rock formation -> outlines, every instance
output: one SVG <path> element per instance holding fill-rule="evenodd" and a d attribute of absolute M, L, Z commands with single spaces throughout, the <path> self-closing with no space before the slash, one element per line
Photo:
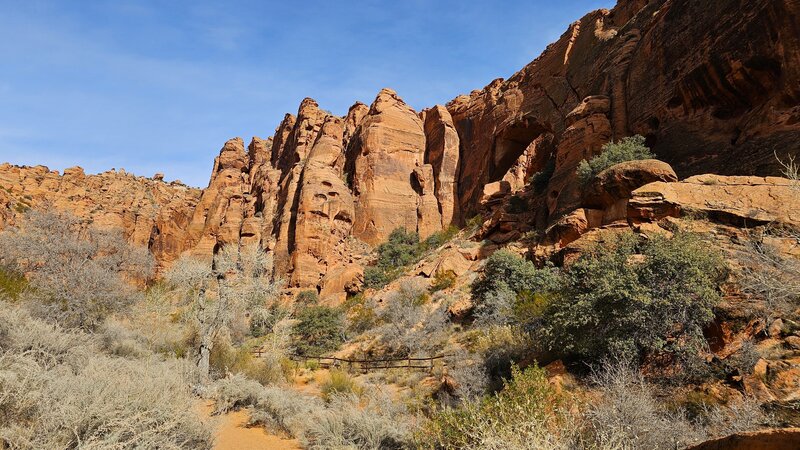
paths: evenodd
<path fill-rule="evenodd" d="M 419 229 L 418 198 L 425 195 L 418 176 L 414 175 L 416 169 L 424 163 L 425 143 L 424 127 L 417 114 L 392 90 L 384 89 L 379 93 L 351 143 L 354 160 L 348 174 L 351 178 L 354 193 L 358 198 L 356 205 L 356 215 L 353 232 L 354 236 L 372 245 L 382 242 L 394 228 L 402 227 L 412 231 L 420 231 L 424 237 L 431 232 L 430 226 L 425 229 Z M 428 194 L 432 194 L 432 170 L 421 170 L 422 181 L 430 185 Z M 438 214 L 438 207 L 434 210 L 427 208 L 426 214 Z M 423 209 L 430 205 L 419 205 Z"/>
<path fill-rule="evenodd" d="M 66 210 L 101 227 L 121 229 L 131 243 L 149 247 L 161 264 L 168 263 L 192 247 L 186 237 L 201 195 L 201 191 L 176 182 L 167 183 L 162 180 L 150 179 L 112 170 L 96 175 L 86 175 L 81 167 L 67 168 L 62 175 L 43 166 L 21 167 L 0 163 L 0 216 L 3 225 L 14 224 L 17 215 L 32 207 L 41 206 Z"/>

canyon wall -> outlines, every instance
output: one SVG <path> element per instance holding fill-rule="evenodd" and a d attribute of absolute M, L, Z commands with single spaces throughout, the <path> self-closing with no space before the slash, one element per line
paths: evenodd
<path fill-rule="evenodd" d="M 393 90 L 383 89 L 369 106 L 356 102 L 344 117 L 332 116 L 311 99 L 302 100 L 296 115 L 287 114 L 269 139 L 253 138 L 247 148 L 239 137 L 226 142 L 215 161 L 208 187 L 201 191 L 177 184 L 112 172 L 90 176 L 75 168 L 60 175 L 41 167 L 0 166 L 0 215 L 5 224 L 26 208 L 48 202 L 105 225 L 121 227 L 132 242 L 149 246 L 164 266 L 184 252 L 209 258 L 218 247 L 230 243 L 258 244 L 273 254 L 276 272 L 293 288 L 313 288 L 333 297 L 355 290 L 370 247 L 380 243 L 398 226 L 418 232 L 423 238 L 452 225 L 461 225 L 477 213 L 491 214 L 493 202 L 525 188 L 531 175 L 553 168 L 542 192 L 529 207 L 536 218 L 529 226 L 544 228 L 580 207 L 584 193 L 574 179 L 577 163 L 600 152 L 603 143 L 641 133 L 658 158 L 671 164 L 680 178 L 701 173 L 766 176 L 780 173 L 777 159 L 800 153 L 800 3 L 793 0 L 621 0 L 614 9 L 593 11 L 577 21 L 536 59 L 507 80 L 500 79 L 446 104 L 415 112 Z"/>

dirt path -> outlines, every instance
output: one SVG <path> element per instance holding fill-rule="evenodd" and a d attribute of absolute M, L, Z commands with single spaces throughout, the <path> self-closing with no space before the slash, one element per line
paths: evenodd
<path fill-rule="evenodd" d="M 301 450 L 299 442 L 293 439 L 285 439 L 268 433 L 261 427 L 247 427 L 248 415 L 247 411 L 241 410 L 218 416 L 211 416 L 217 425 L 215 436 L 214 450 Z M 203 413 L 209 416 L 213 410 L 213 403 L 209 403 L 202 406 Z"/>

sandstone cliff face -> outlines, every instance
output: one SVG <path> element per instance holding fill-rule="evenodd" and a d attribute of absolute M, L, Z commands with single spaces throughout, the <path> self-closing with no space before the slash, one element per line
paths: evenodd
<path fill-rule="evenodd" d="M 615 9 L 593 11 L 571 25 L 542 55 L 507 80 L 497 79 L 484 88 L 417 113 L 392 90 L 383 89 L 370 106 L 356 102 L 344 117 L 332 116 L 311 99 L 302 100 L 296 115 L 287 114 L 269 139 L 253 138 L 246 151 L 240 138 L 227 141 L 215 161 L 208 187 L 203 191 L 114 172 L 90 176 L 75 168 L 60 176 L 43 168 L 0 167 L 0 221 L 12 223 L 19 210 L 48 201 L 105 225 L 121 227 L 133 242 L 149 245 L 164 265 L 184 252 L 210 257 L 221 244 L 236 243 L 260 245 L 274 256 L 276 274 L 285 278 L 291 288 L 312 288 L 336 298 L 356 290 L 369 247 L 384 241 L 394 228 L 404 227 L 425 237 L 452 224 L 462 225 L 478 211 L 489 217 L 482 233 L 495 243 L 505 243 L 536 227 L 560 248 L 592 228 L 664 214 L 674 203 L 698 209 L 709 185 L 689 180 L 675 184 L 676 179 L 700 173 L 767 176 L 779 174 L 773 152 L 784 158 L 800 151 L 800 3 L 788 0 L 620 0 Z M 598 153 L 605 142 L 633 134 L 643 134 L 659 159 L 670 164 L 619 168 L 587 191 L 575 182 L 577 163 Z M 731 202 L 746 200 L 757 191 L 771 196 L 777 188 L 761 177 L 740 193 L 737 182 L 721 181 Z M 535 192 L 527 187 L 529 176 L 552 168 L 552 176 Z M 731 216 L 747 214 L 747 204 Z M 647 188 L 636 189 L 651 181 L 662 181 Z"/>
<path fill-rule="evenodd" d="M 423 183 L 429 183 L 429 194 L 432 194 L 432 170 L 423 170 L 415 177 L 415 170 L 424 163 L 425 137 L 423 123 L 414 111 L 392 90 L 384 89 L 379 94 L 360 126 L 360 130 L 351 142 L 354 159 L 350 174 L 354 193 L 358 198 L 356 206 L 356 217 L 353 230 L 354 236 L 370 244 L 377 244 L 384 240 L 394 228 L 402 227 L 414 231 L 420 231 L 423 238 L 433 230 L 428 223 L 419 230 L 418 209 L 418 197 L 425 195 L 419 179 L 421 175 Z M 438 214 L 438 208 L 432 210 L 426 203 L 423 207 L 425 214 Z"/>
<path fill-rule="evenodd" d="M 455 129 L 450 113 L 442 106 L 438 105 L 422 112 L 426 142 L 426 152 L 425 162 L 432 166 L 433 172 L 435 193 L 441 217 L 441 223 L 443 228 L 460 223 L 460 212 L 457 207 L 458 187 L 457 178 L 460 160 L 459 136 Z"/>
<path fill-rule="evenodd" d="M 455 99 L 447 105 L 461 141 L 463 165 L 458 179 L 460 210 L 467 215 L 476 209 L 484 183 L 500 180 L 531 142 L 546 133 L 554 133 L 558 140 L 558 160 L 564 169 L 594 150 L 599 142 L 632 134 L 645 135 L 657 156 L 672 165 L 681 177 L 702 173 L 775 175 L 779 172 L 772 151 L 782 155 L 799 152 L 791 143 L 800 136 L 800 5 L 795 1 L 773 0 L 700 2 L 689 0 L 620 1 L 614 9 L 594 11 L 578 21 L 537 59 L 506 81 L 496 80 L 482 90 Z M 548 209 L 557 216 L 564 212 L 562 202 L 571 203 L 574 195 L 563 190 L 570 185 L 558 169 L 549 190 Z M 576 122 L 570 113 L 580 107 L 585 98 L 607 97 L 604 110 L 584 111 Z"/>
<path fill-rule="evenodd" d="M 17 215 L 32 207 L 43 207 L 65 209 L 102 227 L 121 229 L 128 240 L 134 244 L 149 247 L 160 263 L 167 263 L 175 259 L 183 252 L 192 247 L 186 239 L 186 233 L 201 195 L 201 191 L 175 182 L 171 183 L 140 177 L 114 170 L 95 175 L 85 175 L 81 168 L 75 167 L 65 170 L 63 176 L 42 166 L 22 167 L 0 164 L 0 208 L 2 219 L 0 225 L 14 224 Z"/>

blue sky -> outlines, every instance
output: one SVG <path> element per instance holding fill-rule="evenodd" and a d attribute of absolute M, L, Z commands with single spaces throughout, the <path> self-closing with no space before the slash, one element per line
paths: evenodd
<path fill-rule="evenodd" d="M 382 87 L 392 87 L 417 111 L 482 87 L 496 77 L 508 77 L 529 62 L 566 30 L 567 25 L 592 9 L 612 7 L 616 0 L 440 1 L 406 0 L 384 1 L 293 1 L 73 0 L 0 0 L 0 161 L 27 165 L 43 164 L 58 170 L 79 164 L 92 174 L 115 167 L 144 176 L 163 171 L 168 180 L 177 179 L 202 188 L 207 184 L 213 159 L 229 137 L 270 136 L 286 111 L 295 113 L 300 101 L 307 96 L 317 100 L 321 107 L 342 115 L 356 99 L 369 104 Z"/>

